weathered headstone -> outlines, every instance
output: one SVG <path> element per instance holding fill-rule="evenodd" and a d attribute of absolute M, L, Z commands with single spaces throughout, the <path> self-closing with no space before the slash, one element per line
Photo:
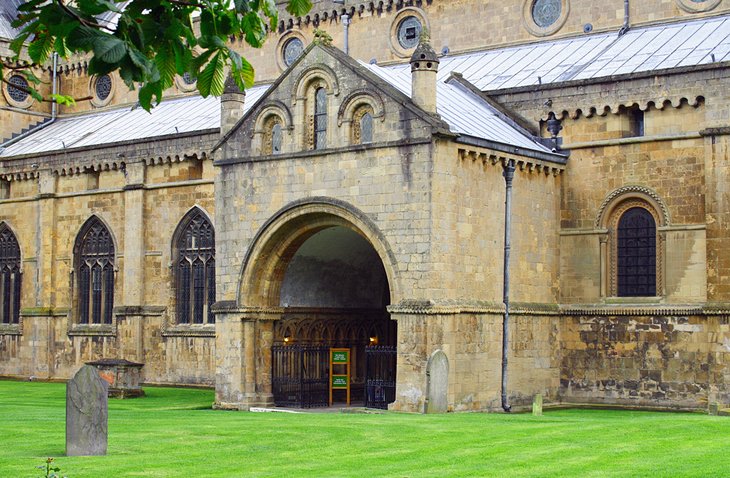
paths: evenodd
<path fill-rule="evenodd" d="M 534 416 L 542 416 L 543 414 L 543 398 L 541 394 L 536 394 L 534 398 L 532 408 L 532 412 Z"/>
<path fill-rule="evenodd" d="M 709 408 L 708 412 L 710 416 L 715 416 L 719 415 L 719 407 L 720 409 L 718 402 L 712 402 L 709 404 Z"/>
<path fill-rule="evenodd" d="M 448 401 L 447 397 L 449 364 L 446 354 L 443 351 L 439 350 L 432 354 L 427 365 L 428 386 L 427 387 L 427 400 L 426 413 L 446 413 L 448 410 Z"/>
<path fill-rule="evenodd" d="M 66 456 L 105 455 L 107 450 L 108 395 L 108 383 L 100 377 L 96 368 L 85 364 L 67 384 L 66 397 Z"/>

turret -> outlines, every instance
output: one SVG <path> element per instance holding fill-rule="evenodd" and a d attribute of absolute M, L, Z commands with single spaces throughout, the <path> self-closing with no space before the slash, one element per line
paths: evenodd
<path fill-rule="evenodd" d="M 229 74 L 226 80 L 220 102 L 221 110 L 220 132 L 221 138 L 225 135 L 234 127 L 244 114 L 244 110 L 245 92 L 240 90 L 238 86 Z"/>
<path fill-rule="evenodd" d="M 436 92 L 437 76 L 439 61 L 436 53 L 430 45 L 428 35 L 423 31 L 419 44 L 416 48 L 410 60 L 412 76 L 412 100 L 420 107 L 424 110 L 430 113 L 436 114 L 437 110 L 437 96 Z"/>

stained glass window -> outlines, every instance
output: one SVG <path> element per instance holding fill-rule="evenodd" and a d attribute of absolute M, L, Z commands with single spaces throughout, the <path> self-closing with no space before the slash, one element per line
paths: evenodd
<path fill-rule="evenodd" d="M 21 103 L 27 100 L 29 93 L 19 88 L 15 87 L 11 85 L 16 85 L 27 89 L 29 85 L 27 81 L 23 76 L 18 75 L 14 75 L 8 80 L 10 84 L 7 88 L 8 95 L 15 101 Z"/>
<path fill-rule="evenodd" d="M 21 282 L 20 261 L 20 249 L 16 238 L 12 231 L 4 225 L 0 225 L 0 323 L 7 324 L 19 324 Z"/>
<path fill-rule="evenodd" d="M 79 322 L 83 324 L 111 324 L 114 301 L 114 245 L 109 231 L 98 219 L 94 218 L 87 223 L 81 233 L 78 249 L 78 264 L 77 268 L 78 284 L 78 300 Z"/>
<path fill-rule="evenodd" d="M 546 28 L 552 25 L 560 18 L 562 11 L 562 0 L 535 0 L 532 7 L 532 17 L 535 24 L 542 28 Z"/>
<path fill-rule="evenodd" d="M 98 77 L 95 83 L 95 92 L 98 99 L 104 101 L 110 96 L 112 87 L 112 81 L 110 75 L 103 75 Z"/>
<path fill-rule="evenodd" d="M 360 140 L 361 144 L 371 143 L 373 139 L 373 120 L 372 116 L 369 112 L 365 112 L 360 119 Z"/>
<path fill-rule="evenodd" d="M 177 248 L 176 280 L 177 288 L 177 318 L 179 323 L 186 324 L 194 324 L 215 323 L 215 318 L 210 306 L 215 302 L 215 242 L 213 226 L 200 211 L 193 211 L 182 223 L 186 223 L 178 237 Z"/>
<path fill-rule="evenodd" d="M 292 38 L 286 42 L 283 49 L 283 56 L 284 62 L 287 67 L 296 61 L 302 53 L 304 49 L 303 42 L 298 38 Z"/>
<path fill-rule="evenodd" d="M 618 296 L 656 296 L 656 224 L 654 218 L 645 208 L 635 207 L 626 211 L 618 221 L 617 239 L 618 267 L 617 266 Z"/>
<path fill-rule="evenodd" d="M 398 26 L 397 33 L 399 43 L 402 48 L 407 49 L 414 48 L 418 45 L 422 28 L 421 22 L 415 16 L 409 16 L 402 20 Z"/>
<path fill-rule="evenodd" d="M 283 135 L 282 134 L 282 129 L 281 124 L 277 122 L 273 125 L 271 134 L 272 136 L 272 154 L 277 154 L 281 152 Z"/>
<path fill-rule="evenodd" d="M 314 126 L 314 149 L 323 149 L 326 147 L 327 119 L 327 96 L 324 88 L 318 88 L 315 93 L 315 103 Z"/>

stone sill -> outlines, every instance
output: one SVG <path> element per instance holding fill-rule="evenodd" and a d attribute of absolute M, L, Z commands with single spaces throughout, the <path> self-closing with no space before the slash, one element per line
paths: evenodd
<path fill-rule="evenodd" d="M 166 328 L 162 333 L 162 337 L 196 337 L 215 338 L 215 324 L 204 324 L 196 325 L 178 324 Z"/>
<path fill-rule="evenodd" d="M 116 336 L 116 327 L 109 324 L 84 325 L 78 324 L 74 324 L 68 332 L 68 336 Z"/>
<path fill-rule="evenodd" d="M 22 332 L 20 324 L 0 324 L 0 335 L 22 335 Z"/>

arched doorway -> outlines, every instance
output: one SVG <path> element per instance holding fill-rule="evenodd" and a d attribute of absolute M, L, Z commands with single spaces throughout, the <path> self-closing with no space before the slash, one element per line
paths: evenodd
<path fill-rule="evenodd" d="M 219 337 L 222 349 L 231 352 L 222 359 L 221 368 L 241 366 L 241 381 L 217 380 L 217 399 L 224 407 L 242 400 L 238 406 L 273 403 L 286 406 L 318 406 L 328 404 L 329 382 L 321 380 L 329 370 L 329 361 L 324 358 L 330 346 L 339 345 L 355 348 L 351 382 L 355 387 L 353 399 L 359 401 L 365 397 L 367 370 L 379 374 L 371 380 L 380 400 L 375 406 L 386 407 L 395 397 L 396 352 L 396 326 L 387 313 L 386 306 L 401 296 L 396 258 L 385 237 L 371 218 L 347 203 L 330 198 L 313 197 L 291 203 L 274 214 L 253 237 L 245 255 L 238 285 L 236 310 L 243 315 L 241 329 L 236 324 L 237 318 L 223 315 L 217 325 L 223 332 Z M 387 349 L 375 363 L 367 363 L 369 343 L 377 343 L 377 350 Z M 384 393 L 381 385 L 389 386 L 390 394 Z M 328 400 L 324 400 L 323 386 L 326 390 Z M 292 394 L 285 389 L 293 386 Z"/>
<path fill-rule="evenodd" d="M 355 403 L 362 401 L 371 402 L 376 398 L 387 407 L 387 399 L 383 383 L 389 380 L 394 388 L 395 371 L 396 322 L 391 321 L 386 309 L 390 301 L 390 291 L 386 271 L 377 252 L 367 239 L 353 229 L 340 225 L 333 225 L 314 232 L 296 248 L 284 268 L 279 291 L 279 305 L 283 311 L 282 317 L 274 325 L 272 356 L 272 390 L 275 404 L 285 406 L 326 406 L 329 402 L 329 352 L 331 348 L 345 348 L 350 350 L 350 379 L 351 395 Z M 346 395 L 337 393 L 332 396 L 335 401 L 343 400 Z M 368 378 L 372 386 L 368 394 Z M 372 380 L 380 380 L 376 386 Z"/>

